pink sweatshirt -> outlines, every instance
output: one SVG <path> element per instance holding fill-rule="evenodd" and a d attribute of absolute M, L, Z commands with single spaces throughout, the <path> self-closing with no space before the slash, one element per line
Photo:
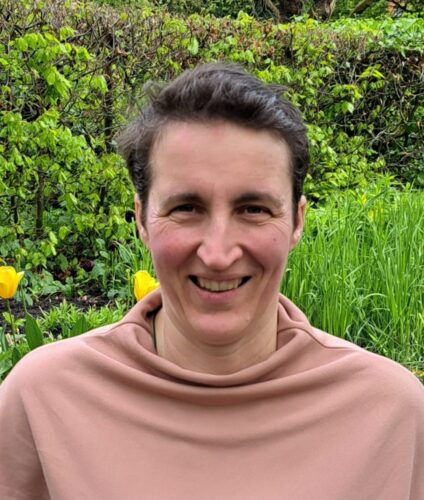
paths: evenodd
<path fill-rule="evenodd" d="M 72 339 L 59 342 L 37 349 L 23 359 L 0 387 L 0 500 L 9 500 L 412 500 L 424 500 L 424 389 L 420 382 L 400 365 L 311 327 L 303 313 L 286 298 L 280 298 L 278 337 L 278 350 L 265 361 L 230 375 L 211 375 L 184 369 L 156 355 L 153 349 L 148 313 L 161 305 L 160 291 L 156 291 L 137 304 L 120 322 Z"/>

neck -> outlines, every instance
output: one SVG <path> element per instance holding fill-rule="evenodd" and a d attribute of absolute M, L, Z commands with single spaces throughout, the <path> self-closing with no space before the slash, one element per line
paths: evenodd
<path fill-rule="evenodd" d="M 271 320 L 257 328 L 255 332 L 248 332 L 237 342 L 227 345 L 210 345 L 202 343 L 199 339 L 189 337 L 178 331 L 167 317 L 165 311 L 161 308 L 156 317 L 156 331 L 157 351 L 158 355 L 186 369 L 194 371 L 218 375 L 234 373 L 248 367 L 265 360 L 276 350 L 277 342 L 277 309 L 274 315 L 270 315 Z"/>

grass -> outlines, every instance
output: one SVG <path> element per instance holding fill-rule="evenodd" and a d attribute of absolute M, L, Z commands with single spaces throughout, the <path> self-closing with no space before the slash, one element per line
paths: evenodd
<path fill-rule="evenodd" d="M 304 237 L 298 248 L 292 254 L 281 290 L 302 309 L 315 326 L 400 362 L 409 367 L 418 370 L 424 370 L 424 192 L 399 192 L 390 189 L 370 196 L 349 194 L 335 198 L 323 208 L 309 210 Z"/>
<path fill-rule="evenodd" d="M 399 362 L 412 370 L 424 373 L 424 192 L 414 191 L 401 192 L 389 188 L 361 195 L 353 193 L 340 194 L 322 207 L 308 209 L 304 235 L 300 244 L 291 254 L 281 290 L 301 308 L 314 326 Z M 151 260 L 146 250 L 134 236 L 128 248 L 121 244 L 108 262 L 98 269 L 99 285 L 116 305 L 85 311 L 86 327 L 92 328 L 118 321 L 134 302 L 131 277 L 140 267 L 152 271 Z M 64 300 L 61 304 L 36 318 L 47 342 L 66 336 L 81 319 L 82 312 Z M 0 363 L 10 366 L 11 357 L 5 353 L 4 328 L 0 328 L 0 337 L 3 341 Z M 24 335 L 20 334 L 22 354 L 28 350 Z"/>

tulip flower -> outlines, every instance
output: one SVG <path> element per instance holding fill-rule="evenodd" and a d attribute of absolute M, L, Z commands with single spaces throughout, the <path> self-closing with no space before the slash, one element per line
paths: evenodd
<path fill-rule="evenodd" d="M 10 307 L 9 299 L 13 298 L 16 293 L 19 283 L 24 275 L 24 271 L 17 273 L 13 267 L 9 266 L 0 266 L 0 298 L 6 299 L 6 304 L 9 314 L 11 330 L 13 338 L 13 342 L 16 349 L 16 329 L 15 320 Z"/>
<path fill-rule="evenodd" d="M 146 271 L 139 271 L 135 274 L 134 281 L 134 293 L 137 300 L 138 301 L 154 290 L 159 287 L 159 283 Z"/>
<path fill-rule="evenodd" d="M 13 267 L 9 266 L 0 266 L 0 298 L 5 299 L 9 299 L 13 298 L 17 290 L 18 285 L 24 275 L 23 271 L 17 273 Z"/>

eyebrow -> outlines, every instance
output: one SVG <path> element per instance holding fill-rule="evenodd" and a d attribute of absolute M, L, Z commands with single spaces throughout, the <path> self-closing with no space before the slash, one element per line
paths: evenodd
<path fill-rule="evenodd" d="M 167 206 L 181 204 L 192 204 L 190 203 L 198 204 L 202 202 L 202 198 L 197 194 L 193 192 L 184 192 L 180 193 L 177 193 L 169 196 L 163 203 L 164 206 Z"/>
<path fill-rule="evenodd" d="M 282 200 L 266 192 L 254 191 L 249 192 L 245 193 L 235 199 L 235 204 L 240 204 L 252 202 L 263 202 L 268 203 L 272 205 L 276 208 L 282 209 L 283 205 Z"/>
<path fill-rule="evenodd" d="M 235 198 L 232 202 L 236 205 L 253 202 L 261 202 L 268 203 L 279 209 L 283 208 L 284 204 L 282 200 L 266 192 L 254 191 L 249 191 Z M 181 193 L 177 193 L 170 196 L 164 201 L 163 205 L 167 206 L 177 204 L 198 204 L 205 203 L 201 196 L 194 192 L 183 192 Z"/>

